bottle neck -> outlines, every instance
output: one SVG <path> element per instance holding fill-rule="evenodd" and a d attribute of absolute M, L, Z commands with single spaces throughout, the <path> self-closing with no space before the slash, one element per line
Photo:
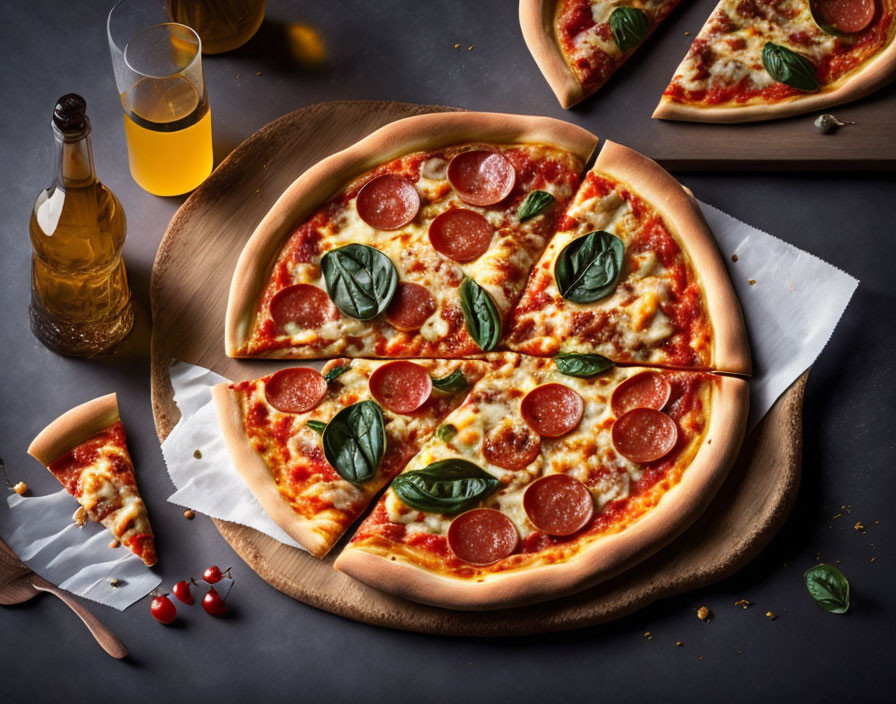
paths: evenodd
<path fill-rule="evenodd" d="M 97 181 L 94 166 L 90 137 L 90 122 L 82 131 L 75 133 L 62 133 L 54 124 L 53 129 L 55 140 L 55 183 L 62 188 L 79 188 L 89 186 Z"/>

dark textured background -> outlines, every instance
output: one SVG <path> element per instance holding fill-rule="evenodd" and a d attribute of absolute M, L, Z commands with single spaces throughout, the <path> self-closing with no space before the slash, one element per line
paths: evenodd
<path fill-rule="evenodd" d="M 0 612 L 0 696 L 5 701 L 186 701 L 316 700 L 321 701 L 619 701 L 768 700 L 827 701 L 886 699 L 894 688 L 893 649 L 894 434 L 893 293 L 896 181 L 891 174 L 686 174 L 680 178 L 698 197 L 833 263 L 862 280 L 855 297 L 809 379 L 805 407 L 804 479 L 795 509 L 780 535 L 750 567 L 717 586 L 662 602 L 609 626 L 564 634 L 499 641 L 456 640 L 385 631 L 319 612 L 276 592 L 242 564 L 205 517 L 188 523 L 166 497 L 172 492 L 153 428 L 149 396 L 148 287 L 153 256 L 169 219 L 183 199 L 159 199 L 140 190 L 129 177 L 121 118 L 104 33 L 105 1 L 7 0 L 0 5 L 0 93 L 2 104 L 0 216 L 3 220 L 0 451 L 15 478 L 25 478 L 38 494 L 57 489 L 52 478 L 24 453 L 31 438 L 46 422 L 76 403 L 117 390 L 141 484 L 158 537 L 165 586 L 210 564 L 234 565 L 233 618 L 215 621 L 197 607 L 182 610 L 181 626 L 166 628 L 152 621 L 145 601 L 122 613 L 96 605 L 90 608 L 121 636 L 132 652 L 128 662 L 115 662 L 102 653 L 72 613 L 50 596 Z M 518 29 L 515 0 L 298 2 L 272 0 L 261 33 L 241 51 L 204 59 L 218 160 L 262 125 L 297 107 L 329 99 L 385 99 L 562 117 L 650 154 L 650 112 L 671 72 L 713 5 L 713 0 L 686 2 L 597 99 L 572 112 L 562 112 L 528 54 Z M 115 359 L 78 362 L 52 355 L 28 331 L 29 250 L 27 223 L 36 194 L 52 180 L 50 113 L 56 97 L 71 90 L 85 95 L 93 123 L 95 160 L 100 178 L 119 196 L 130 222 L 125 257 L 141 316 L 138 330 Z M 840 564 L 854 586 L 854 607 L 847 616 L 832 616 L 815 605 L 805 592 L 800 575 L 819 558 Z M 292 59 L 283 44 L 283 26 L 296 21 L 318 28 L 329 53 L 324 65 L 312 68 Z M 694 610 L 705 603 L 716 615 L 710 625 L 698 621 Z M 756 603 L 749 611 L 732 605 L 741 597 Z M 857 520 L 868 526 L 867 535 L 852 529 Z M 0 504 L 0 534 L 6 517 L 5 501 Z M 781 615 L 774 623 L 764 616 L 768 609 Z M 851 512 L 832 521 L 845 503 Z"/>

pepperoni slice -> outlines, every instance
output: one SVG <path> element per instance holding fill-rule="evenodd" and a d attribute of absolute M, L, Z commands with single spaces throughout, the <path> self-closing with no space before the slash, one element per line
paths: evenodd
<path fill-rule="evenodd" d="M 449 547 L 458 558 L 466 562 L 477 565 L 487 565 L 498 561 L 511 554 L 516 548 L 519 541 L 519 536 L 515 526 L 510 519 L 498 510 L 481 508 L 471 510 L 458 516 L 450 524 L 447 535 Z"/>
<path fill-rule="evenodd" d="M 611 397 L 611 407 L 614 414 L 618 417 L 635 408 L 649 408 L 660 411 L 667 403 L 671 394 L 671 385 L 664 375 L 656 372 L 646 371 L 631 377 L 619 385 L 614 391 Z"/>
<path fill-rule="evenodd" d="M 439 253 L 457 262 L 464 263 L 477 259 L 488 249 L 493 237 L 494 229 L 484 216 L 474 211 L 462 208 L 455 208 L 444 212 L 434 219 L 429 228 L 429 238 L 432 245 Z"/>
<path fill-rule="evenodd" d="M 356 206 L 359 216 L 370 226 L 380 230 L 394 230 L 411 222 L 418 213 L 420 206 L 420 197 L 415 187 L 407 180 L 397 175 L 385 174 L 372 180 L 362 187 L 357 197 Z"/>
<path fill-rule="evenodd" d="M 298 367 L 280 370 L 273 374 L 265 385 L 265 396 L 268 403 L 278 410 L 287 413 L 302 413 L 312 410 L 321 400 L 327 392 L 328 385 L 321 373 L 314 369 L 303 367 Z"/>
<path fill-rule="evenodd" d="M 483 150 L 473 150 L 458 154 L 449 163 L 447 171 L 447 179 L 463 201 L 471 205 L 486 206 L 498 203 L 508 196 L 513 189 L 516 179 L 516 172 L 511 162 L 498 152 Z"/>
<path fill-rule="evenodd" d="M 584 401 L 579 394 L 567 386 L 557 383 L 551 383 L 537 387 L 528 393 L 521 403 L 521 414 L 527 425 L 543 437 L 558 438 L 577 428 L 581 421 L 584 411 Z"/>
<path fill-rule="evenodd" d="M 432 390 L 432 382 L 428 371 L 420 365 L 409 361 L 394 361 L 378 367 L 369 378 L 370 391 L 375 400 L 385 408 L 396 413 L 409 414 L 420 408 L 430 397 Z"/>
<path fill-rule="evenodd" d="M 524 494 L 523 505 L 527 515 L 534 526 L 539 530 L 549 535 L 560 536 L 570 535 L 580 530 L 590 521 L 594 514 L 594 503 L 590 492 L 582 482 L 572 476 L 564 474 L 552 474 L 541 478 L 529 486 Z"/>
<path fill-rule="evenodd" d="M 812 0 L 812 9 L 819 22 L 834 28 L 842 32 L 850 34 L 863 31 L 870 25 L 876 15 L 876 0 Z"/>
<path fill-rule="evenodd" d="M 310 284 L 296 284 L 283 289 L 273 296 L 270 306 L 271 315 L 276 326 L 282 331 L 289 323 L 305 329 L 315 329 L 327 322 L 337 318 L 338 314 L 325 291 Z"/>
<path fill-rule="evenodd" d="M 392 299 L 385 312 L 386 319 L 392 326 L 401 331 L 417 331 L 436 310 L 436 305 L 433 295 L 423 286 L 415 283 L 405 282 L 400 282 Z"/>
<path fill-rule="evenodd" d="M 674 448 L 678 439 L 678 427 L 671 417 L 657 410 L 646 408 L 637 408 L 629 411 L 616 420 L 612 428 L 612 440 L 617 451 L 631 461 L 639 463 L 648 463 L 662 458 Z"/>
<path fill-rule="evenodd" d="M 482 452 L 486 460 L 499 467 L 510 470 L 519 470 L 524 469 L 538 457 L 541 445 L 541 439 L 534 431 L 525 425 L 520 423 L 509 425 L 501 423 L 488 432 L 484 440 Z"/>

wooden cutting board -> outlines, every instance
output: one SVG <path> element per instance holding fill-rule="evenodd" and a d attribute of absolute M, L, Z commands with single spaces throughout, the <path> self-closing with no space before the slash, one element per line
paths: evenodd
<path fill-rule="evenodd" d="M 580 594 L 544 604 L 494 612 L 463 613 L 424 606 L 376 591 L 332 569 L 333 556 L 321 561 L 242 525 L 215 520 L 218 530 L 244 560 L 264 579 L 281 591 L 308 604 L 350 618 L 382 626 L 437 634 L 483 636 L 515 635 L 569 629 L 608 621 L 637 610 L 657 599 L 713 583 L 740 569 L 765 546 L 787 516 L 799 485 L 801 448 L 801 404 L 807 373 L 794 384 L 747 439 L 737 464 L 708 512 L 675 543 L 620 577 Z M 230 278 L 243 244 L 283 190 L 308 167 L 386 123 L 405 116 L 448 109 L 400 103 L 343 101 L 312 105 L 289 114 L 266 126 L 237 148 L 189 198 L 173 217 L 158 251 L 152 273 L 152 402 L 158 437 L 163 441 L 179 419 L 168 372 L 171 358 L 203 366 L 234 380 L 257 378 L 285 363 L 226 358 L 223 347 L 223 324 Z"/>

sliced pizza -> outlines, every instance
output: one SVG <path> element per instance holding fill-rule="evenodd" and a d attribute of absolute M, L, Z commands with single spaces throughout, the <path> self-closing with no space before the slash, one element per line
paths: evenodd
<path fill-rule="evenodd" d="M 850 101 L 871 93 L 896 75 L 896 0 L 720 0 L 673 76 L 653 116 L 662 119 L 719 122 L 737 122 L 770 119 L 812 111 Z"/>
<path fill-rule="evenodd" d="M 568 353 L 599 354 L 616 362 L 748 374 L 750 370 L 749 347 L 740 308 L 716 244 L 692 196 L 655 162 L 621 145 L 606 141 L 538 264 L 534 267 L 523 296 L 508 321 L 506 343 L 510 349 L 527 354 L 551 356 Z"/>
<path fill-rule="evenodd" d="M 435 430 L 440 420 L 458 405 L 487 368 L 482 361 L 457 361 L 409 360 L 381 361 L 337 359 L 329 361 L 320 372 L 308 367 L 287 368 L 260 379 L 219 385 L 212 390 L 224 438 L 239 473 L 273 521 L 314 555 L 322 558 L 361 514 L 381 488 L 391 480 Z"/>
<path fill-rule="evenodd" d="M 147 511 L 136 484 L 134 469 L 127 446 L 125 429 L 120 419 L 116 395 L 112 393 L 85 403 L 67 412 L 48 425 L 31 443 L 28 453 L 44 464 L 70 494 L 74 496 L 86 513 L 86 518 L 104 525 L 117 540 L 150 566 L 157 562 L 154 538 Z"/>
<path fill-rule="evenodd" d="M 568 108 L 597 92 L 677 5 L 680 0 L 520 0 L 519 15 L 522 31 L 528 47 L 536 62 L 562 106 Z"/>
<path fill-rule="evenodd" d="M 394 122 L 309 169 L 283 195 L 252 236 L 241 255 L 232 282 L 226 321 L 226 352 L 233 357 L 318 358 L 340 356 L 453 358 L 490 351 L 498 344 L 505 316 L 520 297 L 528 271 L 544 249 L 564 208 L 579 185 L 582 170 L 597 141 L 593 135 L 573 125 L 546 118 L 459 112 L 422 115 Z"/>
<path fill-rule="evenodd" d="M 587 356 L 551 359 L 508 354 L 494 366 L 397 477 L 336 561 L 334 567 L 381 590 L 423 602 L 458 609 L 500 608 L 559 597 L 604 580 L 642 560 L 675 538 L 705 509 L 722 482 L 739 449 L 747 416 L 748 394 L 745 380 L 699 372 L 606 366 Z"/>

